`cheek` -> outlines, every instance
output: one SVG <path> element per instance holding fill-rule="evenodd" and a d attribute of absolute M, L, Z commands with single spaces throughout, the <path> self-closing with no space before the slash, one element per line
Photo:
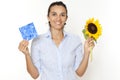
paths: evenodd
<path fill-rule="evenodd" d="M 63 18 L 63 21 L 66 22 L 67 20 L 67 18 Z"/>
<path fill-rule="evenodd" d="M 54 19 L 50 17 L 49 16 L 48 20 L 51 21 Z"/>
<path fill-rule="evenodd" d="M 49 15 L 48 17 L 48 21 L 53 21 L 54 18 Z"/>

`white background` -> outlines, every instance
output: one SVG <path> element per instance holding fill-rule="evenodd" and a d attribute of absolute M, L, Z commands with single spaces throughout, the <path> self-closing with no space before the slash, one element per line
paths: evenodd
<path fill-rule="evenodd" d="M 80 79 L 85 80 L 120 80 L 120 35 L 119 37 L 120 32 L 119 28 L 120 18 L 119 0 L 61 0 L 64 1 L 67 6 L 68 10 L 68 16 L 67 25 L 65 26 L 65 30 L 75 34 L 80 35 L 81 38 L 84 43 L 84 38 L 82 32 L 86 20 L 92 17 L 99 19 L 103 29 L 102 36 L 101 35 L 93 51 L 93 61 L 89 63 L 87 70 L 83 77 Z M 47 31 L 48 27 L 47 15 L 47 11 L 49 4 L 56 0 L 0 0 L 0 80 L 33 80 L 27 72 L 26 69 L 25 57 L 24 56 L 18 49 L 18 45 L 22 38 L 18 29 L 18 28 L 31 22 L 34 22 L 36 28 L 38 33 L 41 34 Z"/>

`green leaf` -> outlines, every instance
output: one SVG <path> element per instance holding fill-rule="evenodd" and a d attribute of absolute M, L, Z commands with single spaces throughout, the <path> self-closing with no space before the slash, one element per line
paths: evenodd
<path fill-rule="evenodd" d="M 85 34 L 86 30 L 84 28 L 82 31 L 85 39 L 86 39 L 90 36 L 87 34 Z M 96 43 L 97 43 L 97 40 L 93 37 L 92 37 Z"/>
<path fill-rule="evenodd" d="M 85 32 L 86 30 L 84 28 L 82 31 L 85 39 L 89 38 L 88 37 L 87 33 L 86 35 Z"/>

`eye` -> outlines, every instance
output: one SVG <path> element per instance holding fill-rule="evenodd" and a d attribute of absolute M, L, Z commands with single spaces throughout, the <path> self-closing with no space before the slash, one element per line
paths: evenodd
<path fill-rule="evenodd" d="M 65 17 L 67 15 L 64 13 L 62 13 L 61 16 Z"/>
<path fill-rule="evenodd" d="M 62 14 L 62 16 L 65 16 L 65 14 Z"/>
<path fill-rule="evenodd" d="M 56 16 L 56 13 L 52 13 L 52 16 Z"/>

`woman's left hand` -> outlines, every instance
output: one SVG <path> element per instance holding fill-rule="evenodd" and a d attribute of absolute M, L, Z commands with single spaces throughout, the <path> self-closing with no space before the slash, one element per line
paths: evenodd
<path fill-rule="evenodd" d="M 85 42 L 84 46 L 84 50 L 86 54 L 90 54 L 92 48 L 93 49 L 95 45 L 94 43 L 94 39 L 92 38 L 87 38 L 87 40 Z"/>

